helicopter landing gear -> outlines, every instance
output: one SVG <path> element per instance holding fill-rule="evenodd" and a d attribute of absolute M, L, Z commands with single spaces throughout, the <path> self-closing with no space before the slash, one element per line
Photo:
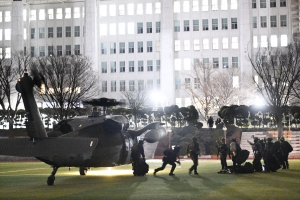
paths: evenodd
<path fill-rule="evenodd" d="M 88 168 L 86 167 L 80 167 L 79 170 L 80 175 L 86 175 L 88 170 Z"/>
<path fill-rule="evenodd" d="M 47 185 L 49 185 L 49 186 L 54 184 L 55 176 L 56 173 L 58 169 L 59 168 L 55 166 L 51 166 L 53 167 L 53 171 L 52 171 L 50 176 L 48 177 L 47 181 Z"/>

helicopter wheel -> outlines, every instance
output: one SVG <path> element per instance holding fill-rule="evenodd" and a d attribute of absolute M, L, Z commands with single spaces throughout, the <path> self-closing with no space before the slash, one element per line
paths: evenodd
<path fill-rule="evenodd" d="M 54 184 L 55 176 L 51 175 L 50 175 L 47 180 L 47 185 L 49 185 L 50 186 Z"/>
<path fill-rule="evenodd" d="M 88 168 L 86 167 L 80 167 L 79 170 L 80 175 L 86 175 L 87 173 Z"/>

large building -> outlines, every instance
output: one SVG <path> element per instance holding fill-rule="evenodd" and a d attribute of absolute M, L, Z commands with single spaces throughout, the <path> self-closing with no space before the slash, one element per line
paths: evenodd
<path fill-rule="evenodd" d="M 122 99 L 121 92 L 125 90 L 132 90 L 144 88 L 152 92 L 152 105 L 161 106 L 176 104 L 181 107 L 191 105 L 191 98 L 180 85 L 184 83 L 195 84 L 187 75 L 196 58 L 205 63 L 210 63 L 221 71 L 231 67 L 238 67 L 242 72 L 252 73 L 252 68 L 247 56 L 258 47 L 265 47 L 269 44 L 274 47 L 285 46 L 299 36 L 299 0 L 147 0 L 143 1 L 137 0 L 23 0 L 0 0 L 0 44 L 8 57 L 15 51 L 24 50 L 34 56 L 47 56 L 54 52 L 60 55 L 82 54 L 90 57 L 93 63 L 93 70 L 98 74 L 101 91 L 101 95 L 108 98 Z"/>

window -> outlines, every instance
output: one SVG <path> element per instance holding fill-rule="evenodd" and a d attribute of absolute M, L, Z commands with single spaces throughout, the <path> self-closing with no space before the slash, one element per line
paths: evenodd
<path fill-rule="evenodd" d="M 124 16 L 125 14 L 125 5 L 119 5 L 119 16 Z"/>
<path fill-rule="evenodd" d="M 189 20 L 184 20 L 184 31 L 189 31 L 190 30 L 189 25 Z"/>
<path fill-rule="evenodd" d="M 276 0 L 270 0 L 270 7 L 276 7 Z"/>
<path fill-rule="evenodd" d="M 205 67 L 209 67 L 209 58 L 203 58 L 203 64 Z"/>
<path fill-rule="evenodd" d="M 270 19 L 271 27 L 277 27 L 277 21 L 276 16 L 270 16 Z"/>
<path fill-rule="evenodd" d="M 232 78 L 233 88 L 239 88 L 239 76 L 233 76 Z"/>
<path fill-rule="evenodd" d="M 231 0 L 231 9 L 233 10 L 237 9 L 238 5 L 238 4 L 237 0 Z"/>
<path fill-rule="evenodd" d="M 143 32 L 143 23 L 141 22 L 139 23 L 137 23 L 137 34 L 142 34 Z"/>
<path fill-rule="evenodd" d="M 152 52 L 152 41 L 147 41 L 147 52 Z"/>
<path fill-rule="evenodd" d="M 185 87 L 186 89 L 190 87 L 190 81 L 191 83 L 190 78 L 185 78 Z"/>
<path fill-rule="evenodd" d="M 212 9 L 213 11 L 218 10 L 218 0 L 211 0 L 212 4 Z"/>
<path fill-rule="evenodd" d="M 287 39 L 287 35 L 281 35 L 281 46 L 287 46 L 287 41 L 288 43 Z"/>
<path fill-rule="evenodd" d="M 199 1 L 197 0 L 193 0 L 192 3 L 192 11 L 197 12 L 199 11 Z"/>
<path fill-rule="evenodd" d="M 80 37 L 80 26 L 75 26 L 74 29 L 74 36 L 76 37 Z"/>
<path fill-rule="evenodd" d="M 100 17 L 104 17 L 107 16 L 107 5 L 100 5 Z"/>
<path fill-rule="evenodd" d="M 209 39 L 203 39 L 203 48 L 204 50 L 208 50 L 209 48 Z"/>
<path fill-rule="evenodd" d="M 160 88 L 160 79 L 157 79 L 156 84 L 157 89 L 159 90 Z"/>
<path fill-rule="evenodd" d="M 232 67 L 234 68 L 238 68 L 238 57 L 232 57 Z"/>
<path fill-rule="evenodd" d="M 2 12 L 0 10 L 0 22 L 2 22 Z"/>
<path fill-rule="evenodd" d="M 110 64 L 110 72 L 112 73 L 116 73 L 116 62 L 115 61 L 111 61 Z"/>
<path fill-rule="evenodd" d="M 228 57 L 223 57 L 222 60 L 223 68 L 228 68 Z"/>
<path fill-rule="evenodd" d="M 156 22 L 156 33 L 160 33 L 160 22 Z"/>
<path fill-rule="evenodd" d="M 129 72 L 134 72 L 134 61 L 129 61 Z"/>
<path fill-rule="evenodd" d="M 110 35 L 116 35 L 116 24 L 115 23 L 111 23 L 110 25 L 109 23 L 109 31 Z"/>
<path fill-rule="evenodd" d="M 174 1 L 174 13 L 180 13 L 180 1 Z"/>
<path fill-rule="evenodd" d="M 237 29 L 237 18 L 231 18 L 231 28 L 233 29 Z"/>
<path fill-rule="evenodd" d="M 286 15 L 280 15 L 280 26 L 282 27 L 286 27 L 287 25 Z"/>
<path fill-rule="evenodd" d="M 219 49 L 219 45 L 218 47 L 219 43 L 218 38 L 213 38 L 213 48 L 214 50 Z"/>
<path fill-rule="evenodd" d="M 208 19 L 203 19 L 202 22 L 202 26 L 204 31 L 207 30 L 209 30 L 208 21 Z"/>
<path fill-rule="evenodd" d="M 25 22 L 27 19 L 27 10 L 24 9 L 23 12 L 23 21 Z M 0 12 L 0 22 L 2 22 L 2 12 Z"/>
<path fill-rule="evenodd" d="M 228 38 L 222 38 L 222 49 L 228 49 Z"/>
<path fill-rule="evenodd" d="M 31 10 L 30 13 L 30 19 L 31 21 L 35 21 L 36 19 L 36 10 Z"/>
<path fill-rule="evenodd" d="M 257 36 L 253 36 L 253 48 L 257 48 L 258 47 L 258 43 Z"/>
<path fill-rule="evenodd" d="M 152 3 L 146 3 L 146 14 L 152 15 Z"/>
<path fill-rule="evenodd" d="M 175 78 L 175 89 L 177 90 L 181 89 L 181 79 L 179 78 Z"/>
<path fill-rule="evenodd" d="M 107 92 L 107 81 L 102 81 L 102 92 Z"/>
<path fill-rule="evenodd" d="M 62 8 L 57 8 L 56 11 L 56 19 L 62 19 Z"/>
<path fill-rule="evenodd" d="M 66 55 L 71 55 L 71 45 L 66 45 Z"/>
<path fill-rule="evenodd" d="M 153 71 L 153 61 L 151 60 L 147 60 L 147 71 Z"/>
<path fill-rule="evenodd" d="M 62 36 L 62 27 L 57 27 L 57 38 L 61 38 Z"/>
<path fill-rule="evenodd" d="M 252 0 L 252 8 L 256 8 L 257 7 L 256 2 L 256 0 Z"/>
<path fill-rule="evenodd" d="M 144 66 L 143 61 L 138 61 L 138 72 L 143 72 L 144 70 L 143 64 Z"/>
<path fill-rule="evenodd" d="M 119 29 L 118 27 L 119 33 L 119 35 L 125 35 L 125 31 L 126 31 L 125 27 L 125 23 L 119 23 Z"/>
<path fill-rule="evenodd" d="M 176 51 L 180 51 L 180 40 L 175 40 L 174 45 L 174 50 Z"/>
<path fill-rule="evenodd" d="M 227 18 L 222 18 L 222 30 L 227 30 L 228 28 L 228 22 Z"/>
<path fill-rule="evenodd" d="M 189 1 L 183 1 L 183 12 L 189 12 L 190 4 L 189 6 Z"/>
<path fill-rule="evenodd" d="M 257 28 L 257 17 L 253 17 L 253 28 Z"/>
<path fill-rule="evenodd" d="M 174 23 L 174 32 L 180 32 L 180 21 L 179 20 L 175 20 Z"/>
<path fill-rule="evenodd" d="M 54 13 L 53 9 L 48 9 L 48 18 L 49 20 L 53 20 L 54 18 Z"/>
<path fill-rule="evenodd" d="M 160 71 L 160 65 L 161 67 L 160 63 L 160 60 L 156 60 L 156 71 Z"/>
<path fill-rule="evenodd" d="M 218 19 L 212 19 L 212 30 L 218 30 Z"/>
<path fill-rule="evenodd" d="M 125 53 L 125 42 L 120 42 L 119 45 L 119 53 L 122 54 L 120 53 Z"/>
<path fill-rule="evenodd" d="M 23 39 L 26 40 L 27 40 L 27 31 L 25 27 L 23 30 L 23 37 L 24 35 Z M 2 29 L 0 29 L 0 42 L 2 39 Z M 0 52 L 1 54 L 1 50 Z M 25 52 L 25 51 L 24 50 L 24 52 Z"/>
<path fill-rule="evenodd" d="M 31 28 L 31 39 L 35 39 L 36 38 L 35 33 L 35 28 Z"/>
<path fill-rule="evenodd" d="M 228 4 L 227 0 L 221 0 L 221 10 L 228 10 Z"/>
<path fill-rule="evenodd" d="M 266 8 L 266 0 L 260 0 L 260 8 Z"/>
<path fill-rule="evenodd" d="M 273 66 L 278 66 L 277 57 L 277 55 L 271 55 L 271 61 L 273 64 Z"/>
<path fill-rule="evenodd" d="M 280 0 L 280 7 L 286 7 L 286 0 Z"/>
<path fill-rule="evenodd" d="M 121 61 L 119 62 L 120 66 L 120 72 L 125 72 L 125 61 Z"/>
<path fill-rule="evenodd" d="M 44 9 L 40 9 L 39 12 L 39 20 L 45 20 L 45 14 L 46 16 L 45 11 Z"/>
<path fill-rule="evenodd" d="M 134 4 L 130 3 L 131 4 L 127 4 L 127 14 L 130 15 L 134 15 Z"/>
<path fill-rule="evenodd" d="M 65 8 L 65 19 L 70 19 L 71 17 L 71 8 Z"/>
<path fill-rule="evenodd" d="M 107 35 L 107 24 L 100 24 L 100 35 L 103 36 Z"/>
<path fill-rule="evenodd" d="M 107 73 L 107 62 L 101 62 L 101 72 L 103 73 Z"/>
<path fill-rule="evenodd" d="M 40 40 L 41 38 L 45 38 L 45 28 L 39 28 L 39 36 Z"/>
<path fill-rule="evenodd" d="M 48 27 L 48 38 L 53 38 L 53 27 Z"/>
<path fill-rule="evenodd" d="M 267 36 L 261 36 L 261 47 L 267 47 L 268 45 L 268 43 Z"/>
<path fill-rule="evenodd" d="M 161 12 L 161 2 L 156 2 L 155 5 L 155 12 L 156 14 L 160 14 Z"/>
<path fill-rule="evenodd" d="M 129 91 L 134 91 L 135 89 L 135 84 L 134 80 L 129 80 Z"/>
<path fill-rule="evenodd" d="M 143 4 L 137 4 L 137 15 L 143 15 Z"/>
<path fill-rule="evenodd" d="M 112 42 L 110 44 L 110 54 L 116 54 L 116 43 Z"/>
<path fill-rule="evenodd" d="M 128 34 L 134 34 L 134 29 L 135 31 L 134 27 L 134 23 L 133 22 L 129 22 L 128 25 Z"/>
<path fill-rule="evenodd" d="M 111 92 L 116 92 L 116 82 L 117 81 L 113 80 L 111 82 Z"/>
<path fill-rule="evenodd" d="M 147 22 L 147 33 L 152 33 L 152 22 Z"/>
<path fill-rule="evenodd" d="M 147 88 L 148 90 L 152 90 L 153 88 L 153 80 L 147 80 Z"/>
<path fill-rule="evenodd" d="M 75 55 L 80 55 L 80 45 L 75 45 Z"/>
<path fill-rule="evenodd" d="M 67 26 L 69 27 L 66 27 L 66 37 L 71 37 L 71 27 Z"/>
<path fill-rule="evenodd" d="M 143 51 L 143 42 L 138 42 L 138 53 L 142 53 Z"/>
<path fill-rule="evenodd" d="M 213 68 L 218 68 L 219 66 L 219 58 L 213 58 Z"/>
<path fill-rule="evenodd" d="M 238 49 L 238 37 L 232 37 L 232 49 Z"/>
<path fill-rule="evenodd" d="M 101 43 L 101 54 L 107 54 L 107 44 L 105 43 Z"/>
<path fill-rule="evenodd" d="M 198 39 L 194 39 L 194 48 L 193 48 L 195 52 L 196 50 L 199 51 L 200 49 L 200 40 Z"/>
<path fill-rule="evenodd" d="M 190 49 L 190 40 L 184 40 L 184 49 L 185 51 L 189 51 Z"/>
<path fill-rule="evenodd" d="M 75 7 L 74 10 L 74 19 L 80 18 L 80 7 Z"/>
<path fill-rule="evenodd" d="M 112 16 L 116 16 L 116 5 L 114 4 L 110 5 L 109 6 L 109 15 Z"/>
<path fill-rule="evenodd" d="M 48 56 L 53 56 L 54 52 L 53 46 L 48 46 Z"/>
<path fill-rule="evenodd" d="M 39 55 L 40 57 L 44 57 L 45 55 L 45 46 L 39 46 Z"/>
<path fill-rule="evenodd" d="M 11 29 L 6 29 L 4 30 L 5 32 L 4 31 L 5 36 L 5 40 L 11 40 Z"/>
<path fill-rule="evenodd" d="M 125 85 L 125 80 L 120 80 L 120 91 L 125 91 L 126 86 Z"/>
<path fill-rule="evenodd" d="M 261 26 L 262 28 L 266 28 L 267 26 L 267 20 L 266 16 L 261 16 Z"/>
<path fill-rule="evenodd" d="M 193 31 L 199 31 L 199 20 L 193 20 Z"/>
<path fill-rule="evenodd" d="M 129 53 L 134 53 L 134 42 L 130 42 L 128 43 Z"/>
<path fill-rule="evenodd" d="M 60 45 L 58 46 L 57 47 L 57 56 L 62 56 L 62 46 Z"/>
<path fill-rule="evenodd" d="M 202 0 L 202 11 L 208 11 L 209 6 L 208 1 L 209 0 Z"/>
<path fill-rule="evenodd" d="M 176 71 L 180 71 L 181 69 L 181 59 L 180 58 L 176 58 L 175 60 L 174 58 L 174 66 Z"/>
<path fill-rule="evenodd" d="M 278 46 L 277 35 L 271 35 L 271 47 L 277 47 Z"/>
<path fill-rule="evenodd" d="M 5 11 L 5 22 L 10 22 L 11 20 L 11 12 L 9 11 Z"/>
<path fill-rule="evenodd" d="M 36 55 L 35 47 L 31 47 L 31 57 L 35 57 Z"/>

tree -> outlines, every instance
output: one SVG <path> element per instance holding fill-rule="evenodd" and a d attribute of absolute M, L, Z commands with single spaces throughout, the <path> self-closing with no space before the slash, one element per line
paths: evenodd
<path fill-rule="evenodd" d="M 128 106 L 132 111 L 134 118 L 135 129 L 137 129 L 137 123 L 138 115 L 139 111 L 140 111 L 147 106 L 147 92 L 143 89 L 137 89 L 139 90 L 129 91 L 123 91 L 122 94 L 123 98 L 127 100 L 127 102 L 126 102 Z"/>
<path fill-rule="evenodd" d="M 31 60 L 30 55 L 26 55 L 21 52 L 17 52 L 10 57 L 5 51 L 0 59 L 0 105 L 6 116 L 9 123 L 9 130 L 13 129 L 13 125 L 14 121 L 13 120 L 16 115 L 19 105 L 21 101 L 21 94 L 16 91 L 15 86 L 17 79 L 22 76 L 24 72 L 24 68 L 28 66 Z"/>
<path fill-rule="evenodd" d="M 294 42 L 285 47 L 273 48 L 269 46 L 265 48 L 258 48 L 258 50 L 251 55 L 250 53 L 248 56 L 250 61 L 255 72 L 253 78 L 259 91 L 265 100 L 268 105 L 272 107 L 278 130 L 278 137 L 281 137 L 283 134 L 283 127 L 282 123 L 283 113 L 282 107 L 288 105 L 290 98 L 292 97 L 291 94 L 294 91 L 295 83 L 299 80 L 300 72 L 299 64 L 300 60 L 300 44 L 296 42 Z M 258 82 L 256 77 L 259 78 Z"/>
<path fill-rule="evenodd" d="M 58 56 L 54 54 L 50 56 L 37 58 L 31 68 L 32 75 L 34 76 L 34 81 L 38 82 L 39 87 L 35 87 L 37 96 L 43 101 L 48 103 L 50 107 L 58 109 L 58 114 L 60 119 L 67 118 L 72 109 L 79 107 L 81 101 L 94 98 L 98 96 L 98 82 L 97 78 L 92 70 L 90 61 L 87 57 L 78 55 L 66 56 Z"/>

